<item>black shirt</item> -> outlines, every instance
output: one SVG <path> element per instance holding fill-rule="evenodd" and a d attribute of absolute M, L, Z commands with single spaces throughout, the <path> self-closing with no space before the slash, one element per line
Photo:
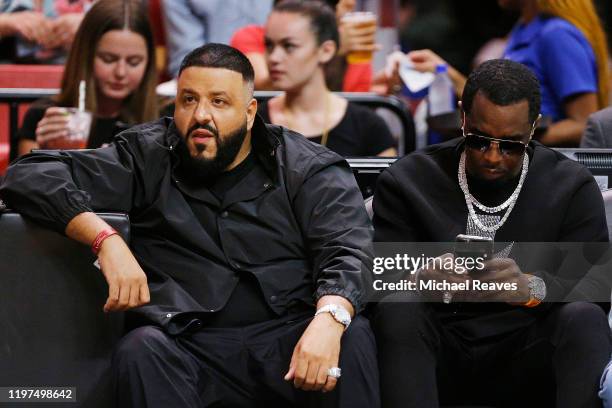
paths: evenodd
<path fill-rule="evenodd" d="M 462 137 L 409 154 L 381 174 L 377 182 L 373 205 L 374 212 L 375 242 L 429 242 L 452 243 L 458 234 L 466 233 L 468 212 L 463 193 L 458 182 L 458 163 L 463 148 Z M 587 168 L 536 142 L 531 142 L 527 151 L 530 157 L 529 171 L 513 210 L 506 222 L 496 233 L 494 241 L 503 243 L 522 242 L 548 243 L 555 242 L 608 242 L 608 235 L 603 200 L 597 184 Z M 466 337 L 495 335 L 530 323 L 533 316 L 546 310 L 552 303 L 545 303 L 533 309 L 513 306 L 503 303 L 451 303 L 450 305 L 434 304 L 444 322 L 460 322 Z M 548 295 L 557 299 L 567 292 L 567 282 L 556 277 L 558 271 L 552 266 L 557 259 L 543 268 L 531 268 L 535 261 L 521 270 L 543 277 L 546 283 Z M 488 205 L 497 205 L 507 199 L 516 184 L 516 180 L 511 180 L 499 189 L 487 191 L 472 180 L 471 191 Z M 551 262 L 547 257 L 543 262 Z"/>
<path fill-rule="evenodd" d="M 238 273 L 238 281 L 225 307 L 219 311 L 210 315 L 204 324 L 208 327 L 240 327 L 273 319 L 275 315 L 265 301 L 263 293 L 256 278 L 246 270 Z M 250 153 L 247 158 L 232 170 L 221 173 L 210 186 L 203 185 L 198 188 L 210 190 L 220 203 L 224 200 L 226 194 L 234 188 L 240 188 L 240 184 L 259 164 L 254 154 Z M 221 246 L 216 219 L 207 217 L 208 211 L 201 207 L 208 206 L 213 213 L 218 213 L 220 209 L 219 205 L 205 203 L 186 195 L 186 199 L 201 225 L 214 240 L 217 246 Z"/>
<path fill-rule="evenodd" d="M 374 212 L 375 234 L 377 241 L 442 242 L 453 242 L 457 234 L 465 233 L 468 213 L 464 197 L 458 182 L 458 163 L 463 148 L 462 137 L 412 153 L 397 161 L 378 178 L 374 200 Z M 530 157 L 529 171 L 516 204 L 508 220 L 496 233 L 495 240 L 501 242 L 592 242 L 608 240 L 607 226 L 602 198 L 596 182 L 587 168 L 538 142 L 531 142 L 527 151 Z M 474 192 L 489 205 L 496 205 L 507 198 L 517 182 L 513 179 L 498 191 L 489 191 L 487 196 L 481 187 Z"/>
<path fill-rule="evenodd" d="M 87 145 L 87 148 L 96 148 L 111 142 L 117 134 L 129 127 L 126 123 L 122 122 L 119 117 L 106 118 L 94 117 Z M 21 127 L 18 132 L 18 138 L 36 141 L 36 129 L 38 122 L 42 119 L 47 108 L 54 106 L 59 106 L 52 99 L 44 98 L 33 103 L 26 113 Z"/>
<path fill-rule="evenodd" d="M 334 128 L 329 131 L 327 147 L 333 151 L 345 157 L 358 157 L 375 156 L 388 149 L 396 146 L 396 143 L 387 126 L 383 119 L 370 109 L 359 105 L 355 103 L 349 102 L 345 113 L 341 120 Z M 259 105 L 258 112 L 267 123 L 270 123 L 269 111 L 267 102 Z M 308 137 L 308 140 L 317 143 L 321 142 L 322 136 Z"/>

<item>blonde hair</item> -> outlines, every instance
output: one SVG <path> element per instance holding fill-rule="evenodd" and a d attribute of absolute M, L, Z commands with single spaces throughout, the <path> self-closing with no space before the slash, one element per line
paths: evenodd
<path fill-rule="evenodd" d="M 78 90 L 80 81 L 85 79 L 87 88 L 85 104 L 86 109 L 92 112 L 97 112 L 97 106 L 96 85 L 93 73 L 93 66 L 97 44 L 103 35 L 112 30 L 121 30 L 126 29 L 142 36 L 146 41 L 148 60 L 144 75 L 138 88 L 124 100 L 120 115 L 121 119 L 129 124 L 140 123 L 156 119 L 159 115 L 155 89 L 157 82 L 153 36 L 149 24 L 147 10 L 139 0 L 98 0 L 85 15 L 77 32 L 66 63 L 61 85 L 61 90 L 56 100 L 60 106 L 76 106 L 78 102 Z"/>
<path fill-rule="evenodd" d="M 606 37 L 600 20 L 593 4 L 592 0 L 538 0 L 538 9 L 540 13 L 551 15 L 564 19 L 572 24 L 582 32 L 590 44 L 594 52 L 597 64 L 598 84 L 598 105 L 600 109 L 608 106 L 609 102 L 608 96 L 610 75 L 608 57 L 608 47 Z"/>

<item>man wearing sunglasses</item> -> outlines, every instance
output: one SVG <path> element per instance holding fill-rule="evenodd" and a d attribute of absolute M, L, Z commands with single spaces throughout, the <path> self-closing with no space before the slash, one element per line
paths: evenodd
<path fill-rule="evenodd" d="M 537 78 L 526 66 L 507 60 L 493 60 L 480 65 L 469 77 L 461 99 L 463 137 L 416 152 L 398 161 L 379 177 L 374 202 L 375 242 L 429 242 L 452 243 L 459 234 L 483 237 L 502 244 L 478 273 L 454 274 L 435 264 L 421 269 L 408 278 L 419 287 L 422 281 L 449 281 L 458 285 L 477 280 L 512 285 L 513 290 L 484 291 L 472 289 L 460 292 L 441 289 L 431 292 L 425 303 L 423 292 L 404 291 L 391 294 L 374 309 L 373 318 L 379 351 L 382 400 L 384 407 L 436 407 L 440 405 L 461 405 L 589 407 L 600 405 L 597 395 L 598 380 L 609 358 L 611 346 L 605 315 L 600 307 L 588 302 L 552 303 L 564 288 L 557 267 L 551 266 L 560 259 L 546 259 L 541 270 L 526 269 L 516 247 L 525 242 L 608 242 L 608 234 L 602 198 L 596 183 L 586 168 L 533 140 L 540 113 L 540 88 Z"/>

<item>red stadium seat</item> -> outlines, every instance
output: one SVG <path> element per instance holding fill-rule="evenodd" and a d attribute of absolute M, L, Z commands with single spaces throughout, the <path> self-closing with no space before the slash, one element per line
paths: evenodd
<path fill-rule="evenodd" d="M 59 88 L 63 72 L 63 65 L 14 65 L 8 64 L 6 65 L 0 65 L 0 88 Z"/>
<path fill-rule="evenodd" d="M 0 65 L 0 88 L 59 88 L 63 72 L 63 65 Z M 9 113 L 9 107 L 7 103 L 2 103 L 0 106 L 0 176 L 4 173 L 8 164 L 10 155 Z M 23 103 L 19 108 L 19 124 L 20 124 L 28 105 Z"/>

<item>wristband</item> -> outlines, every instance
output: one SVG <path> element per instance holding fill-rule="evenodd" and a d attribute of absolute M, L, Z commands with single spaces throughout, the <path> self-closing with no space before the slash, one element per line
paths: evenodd
<path fill-rule="evenodd" d="M 101 248 L 103 241 L 113 235 L 118 235 L 117 231 L 112 228 L 108 227 L 110 228 L 105 229 L 98 233 L 93 242 L 91 246 L 92 252 L 97 256 Z"/>
<path fill-rule="evenodd" d="M 542 301 L 536 298 L 532 298 L 527 302 L 523 304 L 524 307 L 531 308 L 538 306 L 541 302 Z"/>

